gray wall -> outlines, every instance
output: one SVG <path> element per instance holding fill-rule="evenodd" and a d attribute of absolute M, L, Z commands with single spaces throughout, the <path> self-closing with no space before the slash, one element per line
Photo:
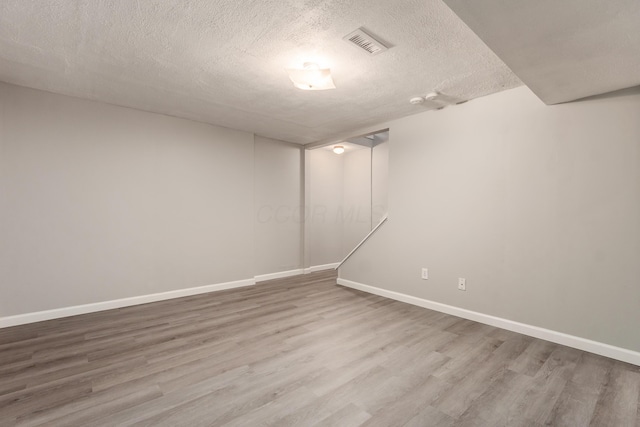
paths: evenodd
<path fill-rule="evenodd" d="M 372 174 L 372 164 L 371 149 L 364 147 L 360 149 L 349 149 L 344 154 L 338 155 L 325 148 L 306 150 L 306 182 L 307 202 L 306 241 L 306 267 L 335 263 L 340 262 L 367 234 L 371 230 Z M 378 177 L 379 181 L 387 175 Z"/>
<path fill-rule="evenodd" d="M 343 191 L 344 163 L 342 156 L 337 155 L 330 151 L 322 149 L 305 150 L 306 162 L 306 209 L 305 238 L 306 242 L 305 261 L 305 267 L 323 265 L 338 262 L 342 257 L 342 213 Z"/>
<path fill-rule="evenodd" d="M 303 150 L 302 146 L 256 136 L 255 141 L 255 274 L 259 275 L 302 268 L 302 215 L 304 207 L 302 195 L 302 156 Z"/>
<path fill-rule="evenodd" d="M 256 274 L 280 271 L 300 264 L 300 228 L 268 229 L 272 224 L 256 224 L 255 202 L 277 205 L 299 199 L 300 167 L 299 150 L 270 141 L 254 140 L 254 134 L 149 113 L 71 98 L 0 83 L 0 317 L 251 278 Z M 268 193 L 254 194 L 254 169 L 266 186 L 279 185 Z M 254 148 L 261 157 L 254 162 Z M 254 263 L 254 256 L 266 258 Z M 276 249 L 266 255 L 268 246 Z"/>
<path fill-rule="evenodd" d="M 341 157 L 344 163 L 343 195 L 341 220 L 342 220 L 342 249 L 340 261 L 371 231 L 371 190 L 372 186 L 371 177 L 371 148 L 363 148 L 345 152 Z"/>
<path fill-rule="evenodd" d="M 388 211 L 388 185 L 389 151 L 389 141 L 376 145 L 372 150 L 371 182 L 372 206 L 372 226 L 376 226 Z"/>
<path fill-rule="evenodd" d="M 440 111 L 425 113 L 390 122 L 389 220 L 343 268 L 340 276 L 350 280 L 638 351 L 640 351 L 640 285 L 640 89 L 563 105 L 545 106 L 524 86 Z M 467 292 L 456 290 L 457 277 L 467 278 Z M 430 280 L 420 280 L 420 267 L 429 267 Z"/>

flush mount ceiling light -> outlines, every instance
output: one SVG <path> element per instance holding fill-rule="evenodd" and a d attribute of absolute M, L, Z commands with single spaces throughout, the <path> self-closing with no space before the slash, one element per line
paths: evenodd
<path fill-rule="evenodd" d="M 340 154 L 344 153 L 345 150 L 343 146 L 339 145 L 337 145 L 333 147 L 333 152 L 336 154 Z"/>
<path fill-rule="evenodd" d="M 307 62 L 303 64 L 303 69 L 287 69 L 289 76 L 295 87 L 304 90 L 320 90 L 335 89 L 335 86 L 331 76 L 329 67 L 321 69 L 318 64 Z"/>

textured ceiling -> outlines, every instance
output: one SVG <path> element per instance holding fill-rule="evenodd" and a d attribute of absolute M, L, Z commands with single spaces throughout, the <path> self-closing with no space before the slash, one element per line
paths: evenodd
<path fill-rule="evenodd" d="M 444 0 L 518 76 L 533 92 L 547 104 L 571 101 L 589 96 L 640 85 L 640 0 L 461 0 Z"/>
<path fill-rule="evenodd" d="M 0 5 L 0 81 L 217 124 L 291 142 L 308 143 L 393 118 L 424 111 L 430 105 L 413 106 L 407 101 L 435 89 L 465 100 L 521 85 L 520 81 L 441 0 L 368 1 L 238 0 L 1 0 Z M 308 92 L 293 88 L 284 69 L 310 60 L 331 68 L 337 90 Z M 361 26 L 393 46 L 388 51 L 373 57 L 342 40 L 343 36 Z"/>

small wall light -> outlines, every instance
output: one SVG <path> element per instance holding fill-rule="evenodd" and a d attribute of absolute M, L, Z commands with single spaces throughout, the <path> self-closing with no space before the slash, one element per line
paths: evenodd
<path fill-rule="evenodd" d="M 336 154 L 340 154 L 344 153 L 345 150 L 343 146 L 339 145 L 335 145 L 337 146 L 334 146 L 333 151 Z"/>

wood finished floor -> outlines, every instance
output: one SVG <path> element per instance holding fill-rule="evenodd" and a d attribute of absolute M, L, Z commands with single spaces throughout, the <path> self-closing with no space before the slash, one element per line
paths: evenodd
<path fill-rule="evenodd" d="M 333 272 L 319 272 L 238 289 L 26 325 L 0 330 L 0 425 L 97 426 L 206 426 L 210 425 L 349 426 L 640 426 L 639 408 L 640 368 L 635 366 L 440 313 L 337 286 Z"/>

